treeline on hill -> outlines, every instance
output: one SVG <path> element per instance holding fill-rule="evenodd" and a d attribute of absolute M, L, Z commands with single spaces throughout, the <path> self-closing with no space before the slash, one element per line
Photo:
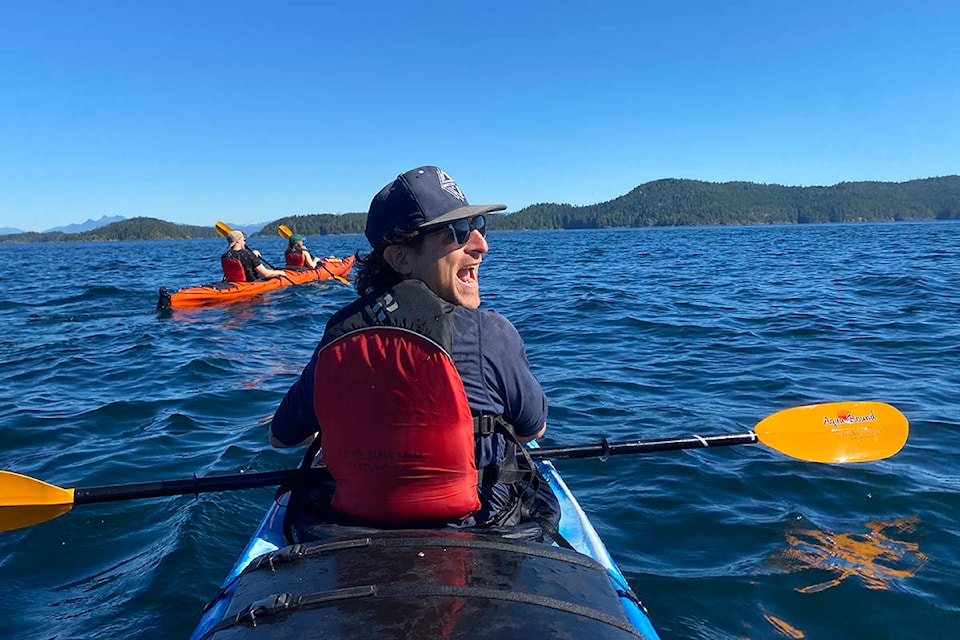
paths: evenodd
<path fill-rule="evenodd" d="M 960 219 L 960 175 L 897 183 L 883 182 L 848 182 L 829 187 L 788 187 L 745 182 L 713 183 L 692 180 L 666 179 L 643 184 L 625 195 L 603 203 L 577 207 L 564 204 L 537 204 L 504 216 L 491 216 L 491 229 L 559 229 L 711 225 L 735 225 Z"/>
<path fill-rule="evenodd" d="M 567 204 L 536 204 L 508 214 L 487 214 L 490 228 L 496 230 L 575 229 L 629 227 L 743 225 L 960 219 L 960 175 L 897 183 L 883 182 L 848 182 L 829 187 L 788 187 L 744 182 L 714 183 L 682 179 L 665 179 L 643 184 L 621 197 L 595 205 L 575 206 Z M 274 235 L 282 223 L 301 235 L 362 234 L 366 216 L 363 212 L 339 215 L 325 214 L 286 217 L 264 227 L 258 235 Z"/>
<path fill-rule="evenodd" d="M 366 213 L 347 213 L 345 214 L 320 214 L 288 216 L 273 222 L 263 227 L 256 235 L 261 236 L 270 236 L 277 235 L 279 226 L 284 225 L 295 233 L 306 236 L 360 234 L 364 232 L 366 217 Z"/>
<path fill-rule="evenodd" d="M 496 230 L 536 230 L 637 227 L 743 225 L 960 219 L 960 175 L 901 182 L 846 182 L 828 187 L 792 187 L 744 182 L 714 183 L 683 179 L 664 179 L 643 184 L 625 195 L 609 201 L 585 206 L 546 203 L 529 206 L 510 214 L 489 214 L 489 228 Z M 151 218 L 135 218 L 110 224 L 94 230 L 71 234 L 61 232 L 0 235 L 0 242 L 23 242 L 208 238 L 217 236 L 213 227 L 178 225 Z M 255 235 L 274 236 L 281 224 L 304 236 L 363 234 L 366 213 L 289 215 L 265 226 Z"/>
<path fill-rule="evenodd" d="M 139 217 L 112 223 L 92 230 L 75 233 L 66 233 L 59 231 L 43 233 L 30 232 L 0 236 L 0 242 L 16 243 L 21 242 L 97 241 L 151 240 L 192 239 L 218 237 L 216 230 L 212 227 L 176 224 L 153 218 Z"/>

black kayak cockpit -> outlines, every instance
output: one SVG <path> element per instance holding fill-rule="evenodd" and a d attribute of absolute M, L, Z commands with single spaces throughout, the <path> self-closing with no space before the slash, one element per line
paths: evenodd
<path fill-rule="evenodd" d="M 486 640 L 532 637 L 617 640 L 642 637 L 627 618 L 606 569 L 592 558 L 564 548 L 472 532 L 408 530 L 376 533 L 294 545 L 257 557 L 238 577 L 226 615 L 202 638 L 220 640 L 254 638 L 344 638 Z"/>
<path fill-rule="evenodd" d="M 171 295 L 164 285 L 159 288 L 158 302 L 156 309 L 158 311 L 168 311 L 172 308 Z"/>

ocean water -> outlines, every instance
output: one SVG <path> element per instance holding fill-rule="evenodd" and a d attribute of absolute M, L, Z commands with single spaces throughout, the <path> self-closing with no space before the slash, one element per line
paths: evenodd
<path fill-rule="evenodd" d="M 911 223 L 490 233 L 491 251 L 480 270 L 484 305 L 501 311 L 517 325 L 551 405 L 546 445 L 749 431 L 762 418 L 788 407 L 839 400 L 876 400 L 895 405 L 908 417 L 912 429 L 904 450 L 887 460 L 849 465 L 819 464 L 792 459 L 761 445 L 557 462 L 665 639 L 816 639 L 951 638 L 960 628 L 960 223 Z M 164 315 L 154 310 L 160 284 L 172 290 L 218 279 L 220 240 L 0 245 L 0 466 L 68 489 L 293 467 L 301 453 L 268 448 L 265 422 L 306 363 L 331 312 L 356 297 L 351 288 L 326 282 L 273 292 L 253 301 Z M 51 521 L 0 535 L 0 601 L 5 619 L 2 637 L 19 639 L 186 638 L 261 516 L 274 490 L 260 489 L 81 506 Z M 362 236 L 308 238 L 314 253 L 346 255 L 365 248 Z M 268 259 L 281 259 L 281 238 L 252 239 Z"/>

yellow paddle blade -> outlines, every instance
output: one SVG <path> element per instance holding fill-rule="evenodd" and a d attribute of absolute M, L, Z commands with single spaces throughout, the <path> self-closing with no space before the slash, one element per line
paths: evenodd
<path fill-rule="evenodd" d="M 74 489 L 63 489 L 30 477 L 7 471 L 0 471 L 0 531 L 8 531 L 30 526 L 53 519 L 70 510 L 74 503 Z"/>
<path fill-rule="evenodd" d="M 287 226 L 283 225 L 278 225 L 278 234 L 284 238 L 289 239 L 293 234 L 291 230 Z"/>
<path fill-rule="evenodd" d="M 215 223 L 215 227 L 219 235 L 226 238 L 228 234 L 232 232 L 232 229 L 226 224 L 220 221 Z"/>
<path fill-rule="evenodd" d="M 762 420 L 754 430 L 761 442 L 787 455 L 804 460 L 827 463 L 859 462 L 883 459 L 897 453 L 905 444 L 908 433 L 908 421 L 901 412 L 889 404 L 869 401 L 847 401 L 796 407 L 778 412 Z"/>

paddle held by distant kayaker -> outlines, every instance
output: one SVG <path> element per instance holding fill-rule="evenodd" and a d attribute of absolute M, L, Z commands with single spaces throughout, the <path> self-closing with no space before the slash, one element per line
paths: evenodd
<path fill-rule="evenodd" d="M 270 269 L 262 264 L 259 252 L 246 248 L 246 238 L 240 230 L 234 230 L 227 234 L 228 251 L 221 256 L 221 264 L 225 280 L 233 282 L 251 282 L 261 278 L 265 279 L 286 276 L 282 270 Z"/>
<path fill-rule="evenodd" d="M 453 179 L 436 166 L 424 166 L 399 175 L 372 199 L 364 232 L 373 250 L 360 258 L 356 286 L 361 297 L 332 316 L 308 365 L 282 401 L 273 418 L 269 441 L 277 447 L 312 444 L 304 461 L 311 460 L 322 442 L 323 459 L 336 485 L 332 495 L 314 489 L 313 498 L 330 504 L 315 506 L 313 515 L 343 523 L 395 527 L 420 526 L 509 526 L 532 518 L 550 533 L 558 517 L 556 499 L 530 463 L 522 444 L 545 434 L 548 405 L 542 387 L 532 373 L 518 331 L 505 317 L 491 310 L 480 310 L 479 269 L 488 249 L 485 214 L 507 208 L 503 205 L 470 205 Z M 300 542 L 310 538 L 310 531 L 293 523 L 291 537 Z M 295 514 L 299 503 L 292 494 L 290 513 Z"/>

